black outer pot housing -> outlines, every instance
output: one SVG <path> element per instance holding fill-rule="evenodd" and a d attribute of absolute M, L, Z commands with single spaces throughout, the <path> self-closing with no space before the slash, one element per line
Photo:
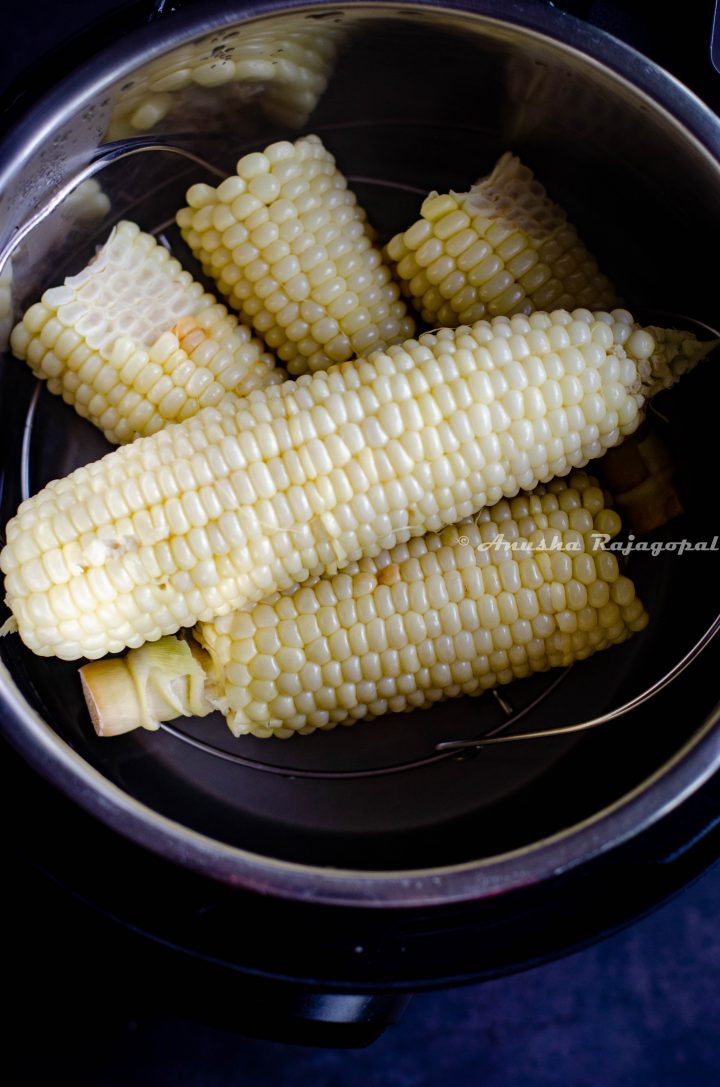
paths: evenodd
<path fill-rule="evenodd" d="M 661 696 L 578 746 L 537 755 L 544 774 L 509 789 L 477 817 L 467 809 L 433 822 L 368 827 L 359 816 L 346 838 L 299 815 L 296 832 L 244 813 L 258 839 L 255 848 L 222 830 L 227 794 L 213 781 L 218 796 L 191 809 L 195 784 L 175 775 L 166 789 L 154 767 L 158 745 L 97 750 L 71 693 L 69 672 L 50 671 L 15 646 L 3 645 L 1 724 L 14 748 L 68 797 L 54 795 L 10 755 L 10 772 L 50 818 L 24 825 L 16 846 L 18 860 L 52 878 L 58 911 L 86 902 L 84 938 L 104 945 L 113 920 L 147 939 L 128 939 L 115 928 L 113 967 L 126 972 L 130 960 L 154 978 L 145 999 L 167 1002 L 175 993 L 203 992 L 194 1013 L 218 1016 L 230 992 L 247 992 L 239 1028 L 272 1036 L 285 1008 L 304 1041 L 354 1045 L 369 1041 L 397 1014 L 406 991 L 497 976 L 577 948 L 653 906 L 701 870 L 717 855 L 720 733 L 715 722 L 712 646 L 699 655 Z M 716 292 L 695 269 L 698 247 L 716 229 L 720 124 L 707 109 L 650 62 L 590 27 L 540 4 L 406 5 L 347 3 L 342 10 L 351 45 L 307 128 L 324 128 L 348 156 L 359 132 L 381 176 L 390 147 L 420 184 L 459 187 L 477 173 L 457 178 L 460 139 L 446 139 L 447 126 L 470 133 L 489 155 L 512 139 L 579 222 L 583 208 L 611 201 L 613 225 L 607 232 L 603 216 L 582 226 L 611 274 L 649 306 L 686 312 L 712 323 Z M 68 125 L 88 93 L 112 102 L 130 64 L 250 15 L 242 6 L 211 4 L 152 20 L 155 26 L 117 43 L 31 108 L 4 143 L 5 235 L 26 219 L 40 190 L 33 147 L 41 121 Z M 672 567 L 639 570 L 657 604 L 660 643 L 641 644 L 629 675 L 612 662 L 596 674 L 619 698 L 630 697 L 682 657 L 707 627 L 716 602 L 692 594 L 710 569 L 706 556 L 689 572 Z M 683 526 L 700 538 L 713 527 L 700 511 L 702 493 L 690 470 L 711 449 L 712 419 L 705 377 L 681 396 L 667 434 L 682 452 L 690 518 Z M 386 107 L 391 126 L 368 140 L 367 116 L 380 118 L 382 80 L 361 66 L 372 54 L 380 71 L 401 40 L 413 43 L 421 55 L 398 51 L 386 77 L 394 94 L 414 78 L 413 97 Z M 22 412 L 3 427 L 4 515 L 12 514 L 18 489 L 17 450 L 25 417 Z M 93 119 L 87 131 L 70 124 L 72 153 L 57 160 L 51 190 L 93 149 Z M 0 371 L 0 403 L 29 403 L 32 386 L 5 363 Z M 95 439 L 75 423 L 67 456 L 85 460 Z M 332 18 L 338 9 L 323 3 L 283 8 L 294 17 Z M 612 194 L 597 164 L 611 149 L 622 160 Z M 471 129 L 468 103 L 478 92 L 492 122 Z M 54 456 L 38 438 L 31 466 L 41 480 Z M 423 797 L 410 773 L 396 779 L 409 805 Z M 658 212 L 678 218 L 670 241 L 657 240 Z M 538 94 L 527 95 L 528 64 L 545 72 Z M 432 59 L 440 65 L 432 89 L 416 79 Z M 22 268 L 17 287 L 21 303 L 37 289 Z M 38 230 L 34 255 L 46 251 L 54 231 Z M 422 138 L 404 143 L 401 129 L 412 120 Z M 594 712 L 595 705 L 571 700 L 571 714 Z M 476 74 L 483 49 L 494 79 Z M 365 93 L 354 103 L 347 66 Z M 362 813 L 377 800 L 372 792 L 358 804 Z M 14 94 L 12 109 L 28 108 L 27 99 Z M 254 12 L 278 12 L 277 4 L 258 4 Z M 145 777 L 125 773 L 134 758 Z M 59 970 L 71 966 L 55 948 Z M 51 421 L 61 405 L 48 404 Z M 137 4 L 130 19 L 147 13 Z"/>

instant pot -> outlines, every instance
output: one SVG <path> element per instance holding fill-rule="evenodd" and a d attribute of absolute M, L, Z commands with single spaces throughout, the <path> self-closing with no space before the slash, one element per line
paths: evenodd
<path fill-rule="evenodd" d="M 257 1035 L 333 1045 L 362 1045 L 377 1037 L 413 991 L 500 976 L 581 947 L 657 904 L 715 860 L 720 846 L 720 712 L 717 707 L 718 525 L 714 487 L 717 369 L 712 358 L 659 401 L 654 422 L 672 450 L 686 513 L 658 532 L 659 541 L 707 541 L 705 551 L 627 552 L 627 567 L 652 618 L 649 628 L 631 642 L 570 669 L 525 680 L 494 694 L 285 742 L 232 738 L 221 720 L 188 721 L 111 740 L 97 738 L 89 725 L 74 664 L 33 657 L 13 635 L 0 640 L 0 720 L 5 738 L 2 797 L 28 941 L 39 940 L 49 973 L 88 972 L 87 984 L 107 1001 L 170 1007 Z M 45 87 L 29 79 L 7 97 L 8 130 L 0 147 L 0 253 L 4 254 L 5 328 L 50 284 L 84 264 L 115 221 L 129 217 L 161 237 L 192 268 L 172 221 L 189 184 L 231 169 L 242 153 L 274 140 L 316 131 L 333 152 L 382 239 L 409 222 L 426 191 L 464 190 L 507 148 L 526 160 L 564 208 L 632 309 L 718 328 L 717 291 L 703 255 L 720 242 L 720 120 L 702 101 L 653 61 L 584 20 L 544 3 L 275 2 L 158 4 L 126 9 L 43 69 Z M 107 450 L 103 439 L 8 356 L 0 363 L 0 496 L 3 525 L 24 495 Z M 709 68 L 710 10 L 706 37 L 692 42 L 698 69 Z M 487 740 L 541 731 L 552 736 L 491 744 Z M 44 983 L 38 959 L 29 986 Z"/>

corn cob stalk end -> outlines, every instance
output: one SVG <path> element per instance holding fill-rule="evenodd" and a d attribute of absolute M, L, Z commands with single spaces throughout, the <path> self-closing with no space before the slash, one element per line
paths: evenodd
<path fill-rule="evenodd" d="M 169 636 L 143 646 L 123 657 L 94 661 L 79 669 L 83 692 L 93 725 L 98 736 L 117 736 L 141 727 L 153 730 L 158 728 L 160 722 L 183 716 L 206 716 L 215 708 L 206 695 L 207 671 L 211 666 L 209 657 L 197 645 L 173 636 Z"/>

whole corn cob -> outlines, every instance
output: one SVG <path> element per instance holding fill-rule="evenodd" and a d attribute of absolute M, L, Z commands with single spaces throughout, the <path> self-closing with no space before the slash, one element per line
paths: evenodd
<path fill-rule="evenodd" d="M 645 399 L 674 381 L 710 348 L 690 334 L 638 328 L 625 311 L 595 315 L 581 310 L 504 318 L 425 336 L 371 357 L 253 393 L 246 400 L 220 403 L 179 424 L 118 450 L 56 482 L 25 502 L 7 526 L 7 544 L 0 556 L 8 603 L 25 644 L 41 655 L 96 658 L 225 614 L 303 581 L 474 514 L 483 507 L 587 463 L 637 428 Z"/>
<path fill-rule="evenodd" d="M 454 327 L 486 317 L 560 308 L 612 309 L 620 303 L 616 293 L 567 220 L 565 212 L 548 198 L 543 187 L 517 157 L 505 152 L 489 176 L 479 180 L 468 193 L 430 194 L 422 204 L 420 220 L 388 242 L 386 252 L 406 293 L 429 325 Z"/>
<path fill-rule="evenodd" d="M 263 338 L 293 375 L 313 372 L 407 339 L 415 328 L 379 250 L 372 246 L 364 212 L 317 135 L 290 142 L 280 142 L 239 159 L 237 173 L 215 188 L 205 184 L 193 186 L 187 193 L 188 205 L 176 215 L 182 234 L 206 274 L 214 278 L 220 291 Z"/>
<path fill-rule="evenodd" d="M 550 667 L 565 666 L 621 641 L 647 624 L 647 615 L 628 577 L 620 576 L 615 556 L 602 548 L 602 542 L 619 531 L 621 519 L 604 505 L 603 493 L 584 472 L 483 510 L 478 517 L 361 560 L 336 574 L 194 628 L 205 655 L 179 639 L 165 638 L 115 659 L 87 664 L 80 672 L 93 720 L 99 735 L 114 735 L 141 725 L 152 728 L 181 714 L 201 716 L 221 707 L 233 733 L 285 737 L 370 717 L 424 707 L 446 698 L 470 695 Z"/>
<path fill-rule="evenodd" d="M 95 258 L 83 271 L 44 293 L 40 301 L 31 306 L 11 334 L 11 347 L 16 357 L 27 360 L 36 376 L 47 381 L 49 390 L 61 396 L 104 432 L 109 441 L 120 443 L 153 433 L 170 422 L 186 419 L 204 407 L 217 404 L 229 391 L 241 395 L 284 378 L 258 340 L 186 271 L 154 238 L 129 221 L 119 223 Z"/>

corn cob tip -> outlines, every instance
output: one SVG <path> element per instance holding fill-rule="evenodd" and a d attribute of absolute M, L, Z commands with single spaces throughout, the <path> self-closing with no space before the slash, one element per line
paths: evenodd
<path fill-rule="evenodd" d="M 644 329 L 637 328 L 625 344 L 628 354 L 638 360 L 638 387 L 636 391 L 648 399 L 674 384 L 720 344 L 720 338 L 701 342 L 692 332 L 649 326 Z"/>
<path fill-rule="evenodd" d="M 204 716 L 212 712 L 213 706 L 206 697 L 206 668 L 210 665 L 209 658 L 197 645 L 173 636 L 168 636 L 132 651 L 123 658 L 106 659 L 90 662 L 79 670 L 83 693 L 96 734 L 101 737 L 121 735 L 140 727 L 155 730 L 162 721 L 171 720 L 179 716 Z"/>

